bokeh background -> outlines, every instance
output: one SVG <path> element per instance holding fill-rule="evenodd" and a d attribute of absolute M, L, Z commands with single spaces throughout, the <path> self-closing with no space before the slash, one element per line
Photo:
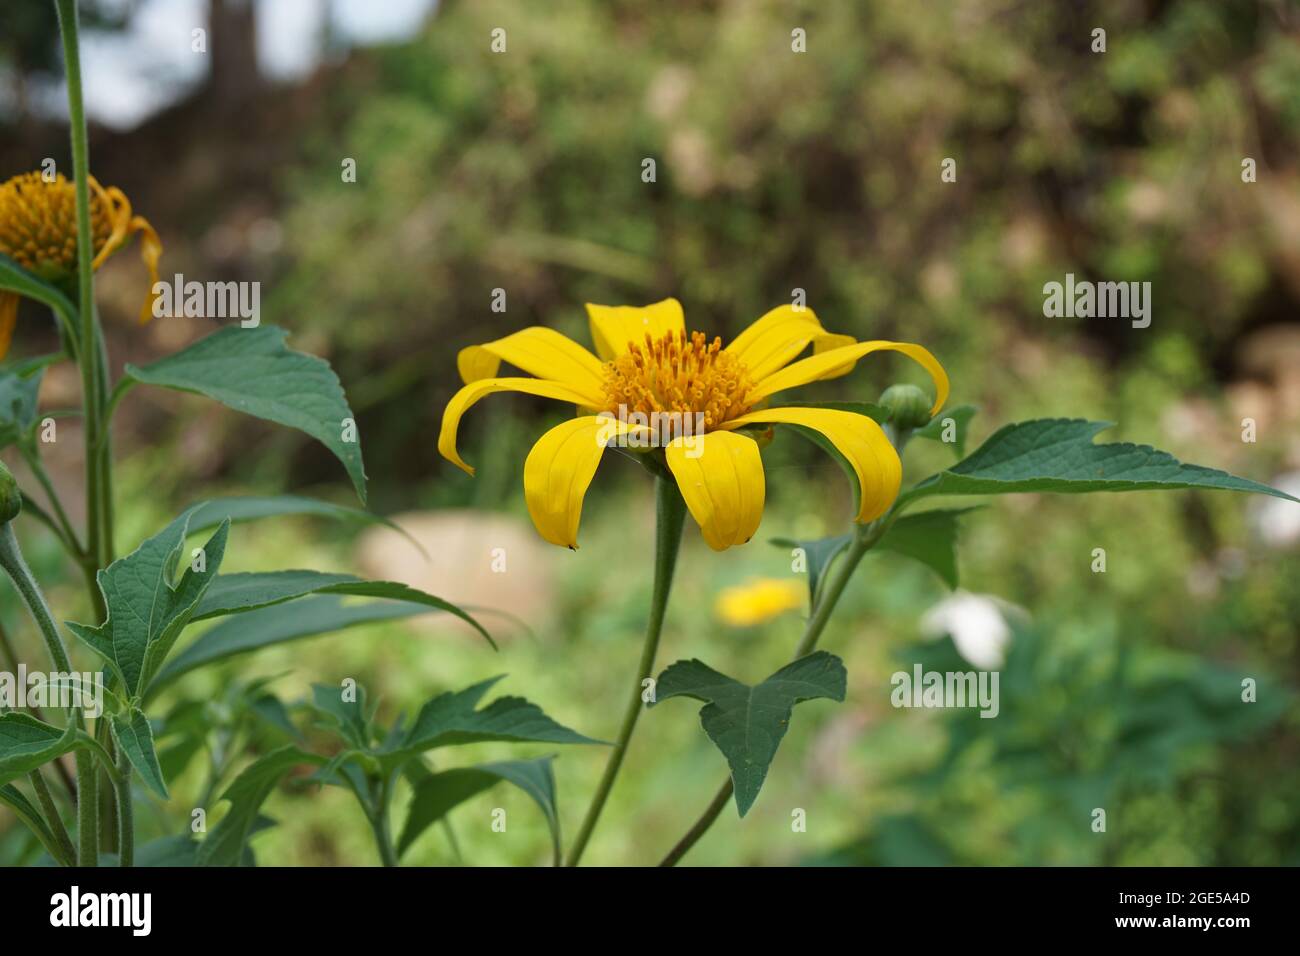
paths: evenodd
<path fill-rule="evenodd" d="M 521 467 L 529 446 L 564 410 L 517 395 L 484 402 L 467 420 L 461 443 L 475 480 L 439 459 L 434 441 L 460 347 L 536 323 L 586 338 L 582 302 L 637 303 L 678 296 L 692 326 L 728 337 L 800 288 L 826 326 L 858 336 L 923 342 L 950 370 L 954 403 L 976 403 L 975 443 L 1005 421 L 1061 415 L 1116 421 L 1112 436 L 1298 491 L 1300 466 L 1300 9 L 1285 0 L 813 2 L 405 0 L 108 0 L 93 2 L 85 65 L 96 176 L 123 189 L 163 236 L 165 276 L 262 282 L 263 320 L 290 329 L 292 345 L 332 361 L 358 414 L 375 511 L 393 515 L 427 546 L 429 559 L 394 535 L 303 520 L 241 526 L 231 540 L 228 571 L 312 567 L 404 579 L 442 596 L 509 613 L 484 615 L 503 643 L 499 655 L 435 617 L 317 637 L 189 677 L 162 707 L 208 706 L 238 716 L 248 682 L 262 678 L 290 708 L 312 682 L 362 681 L 388 717 L 495 673 L 563 723 L 598 738 L 615 734 L 648 600 L 653 506 L 649 478 L 629 459 L 608 455 L 587 499 L 579 552 L 552 549 L 534 535 L 522 505 Z M 1300 864 L 1300 721 L 1293 694 L 1300 672 L 1300 506 L 1224 493 L 1003 497 L 965 519 L 959 552 L 962 589 L 1012 605 L 1013 636 L 982 630 L 933 573 L 900 557 L 869 556 L 822 643 L 848 665 L 849 700 L 801 704 L 759 801 L 743 822 L 728 808 L 690 863 Z M 348 501 L 342 474 L 325 449 L 204 402 L 136 389 L 118 416 L 120 548 L 130 548 L 188 502 L 218 493 L 300 492 Z M 796 436 L 780 435 L 767 452 L 768 509 L 756 540 L 719 556 L 688 529 L 660 662 L 695 656 L 742 680 L 757 681 L 785 662 L 801 631 L 800 609 L 742 628 L 718 616 L 717 593 L 759 578 L 791 578 L 790 554 L 767 540 L 841 533 L 850 518 L 849 488 L 835 464 Z M 647 713 L 587 859 L 594 864 L 656 861 L 704 808 L 725 771 L 688 701 Z M 0 179 L 67 156 L 52 5 L 24 0 L 0 12 Z M 278 824 L 254 841 L 260 861 L 275 864 L 372 864 L 369 830 L 346 793 L 287 783 L 266 806 Z M 466 803 L 451 817 L 464 859 L 485 865 L 544 863 L 547 831 L 525 796 L 499 788 Z M 213 330 L 205 318 L 134 324 L 144 273 L 131 253 L 102 269 L 98 287 L 115 367 L 160 356 Z M 889 675 L 913 665 L 964 670 L 992 655 L 1003 669 L 1001 716 L 893 709 Z M 184 759 L 170 807 L 145 809 L 144 837 L 180 831 L 212 785 L 208 764 L 277 745 L 283 731 L 252 719 Z M 1042 286 L 1065 276 L 1153 284 L 1153 322 L 1044 318 Z M 27 527 L 26 548 L 63 618 L 85 612 L 81 584 L 48 535 Z M 605 754 L 569 747 L 556 764 L 564 828 L 575 832 Z M 904 360 L 874 357 L 809 398 L 872 400 L 893 380 L 919 381 Z M 79 500 L 80 443 L 67 419 L 50 465 L 71 502 Z M 21 317 L 14 356 L 37 355 L 56 342 L 49 318 L 33 308 Z M 75 370 L 51 368 L 41 398 L 50 410 L 76 402 Z M 945 466 L 949 450 L 913 442 L 904 461 L 911 480 Z M 0 810 L 0 859 L 15 863 L 33 853 L 20 827 Z M 443 833 L 429 830 L 407 859 L 442 864 L 459 859 Z M 0 618 L 22 648 L 38 649 L 10 593 L 0 590 Z M 442 757 L 449 765 L 530 749 L 483 746 Z M 208 54 L 190 52 L 195 27 L 209 29 Z M 1240 702 L 1242 678 L 1259 681 L 1258 703 Z M 508 809 L 507 834 L 489 828 L 496 806 Z M 1091 831 L 1094 807 L 1107 809 L 1107 833 Z M 495 547 L 506 548 L 507 573 L 489 569 Z M 792 29 L 806 30 L 807 53 L 791 52 Z M 807 832 L 791 832 L 792 809 L 807 811 Z M 506 53 L 490 51 L 493 29 L 506 29 Z M 1107 52 L 1092 52 L 1093 28 L 1107 30 Z M 642 182 L 642 159 L 656 159 L 657 182 Z M 946 157 L 956 159 L 957 182 L 940 181 Z M 1095 547 L 1107 551 L 1106 573 L 1091 571 Z M 1242 182 L 1242 159 L 1255 160 L 1257 182 Z"/>

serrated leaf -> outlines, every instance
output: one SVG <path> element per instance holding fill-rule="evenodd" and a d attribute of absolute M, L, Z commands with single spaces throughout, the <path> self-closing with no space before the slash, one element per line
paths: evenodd
<path fill-rule="evenodd" d="M 248 611 L 298 599 L 313 594 L 333 594 L 377 598 L 417 603 L 453 614 L 471 625 L 495 648 L 496 644 L 483 627 L 467 613 L 449 602 L 401 583 L 364 581 L 348 574 L 327 573 L 309 570 L 288 570 L 276 572 L 244 573 L 218 576 L 212 583 L 192 617 L 194 621 Z"/>
<path fill-rule="evenodd" d="M 318 766 L 326 762 L 323 758 L 288 745 L 263 756 L 241 772 L 222 795 L 221 799 L 231 803 L 230 810 L 201 843 L 196 854 L 196 863 L 201 866 L 233 866 L 240 862 L 247 840 L 259 818 L 261 807 L 282 777 L 295 768 L 304 764 Z"/>
<path fill-rule="evenodd" d="M 407 818 L 396 848 L 399 858 L 428 827 L 437 822 L 459 804 L 505 780 L 527 793 L 542 810 L 551 834 L 553 855 L 557 860 L 560 853 L 560 834 L 555 781 L 552 767 L 553 755 L 531 760 L 503 761 L 433 773 L 423 777 L 415 786 Z"/>
<path fill-rule="evenodd" d="M 182 350 L 142 368 L 127 364 L 125 374 L 137 382 L 205 395 L 237 411 L 300 430 L 321 442 L 342 462 L 363 504 L 366 499 L 366 480 L 359 441 L 343 441 L 344 421 L 354 419 L 336 374 L 324 360 L 285 347 L 286 331 L 268 324 L 250 329 L 230 325 Z"/>
<path fill-rule="evenodd" d="M 76 727 L 70 722 L 65 729 L 53 726 L 24 713 L 11 712 L 0 715 L 0 784 L 5 784 L 71 751 L 79 745 Z"/>
<path fill-rule="evenodd" d="M 976 495 L 1030 492 L 1085 493 L 1089 492 L 1201 488 L 1265 494 L 1294 501 L 1298 500 L 1269 486 L 1208 467 L 1182 463 L 1167 453 L 1148 446 L 1129 443 L 1092 444 L 1096 435 L 1111 425 L 1079 419 L 1042 419 L 1004 426 L 991 436 L 977 451 L 951 468 L 926 479 L 902 495 L 900 501 L 908 502 L 932 495 Z"/>
<path fill-rule="evenodd" d="M 875 547 L 913 558 L 934 570 L 950 589 L 956 589 L 958 584 L 956 542 L 959 529 L 958 518 L 978 507 L 958 509 L 939 509 L 904 515 L 896 519 Z"/>
<path fill-rule="evenodd" d="M 100 654 L 121 677 L 129 698 L 141 695 L 157 672 L 220 568 L 230 523 L 224 522 L 203 548 L 204 558 L 202 571 L 188 564 L 178 583 L 172 583 L 185 542 L 190 514 L 188 510 L 132 552 L 98 573 L 97 581 L 108 610 L 108 618 L 98 627 L 69 622 L 68 627 L 93 650 Z"/>
<path fill-rule="evenodd" d="M 748 686 L 710 668 L 697 659 L 678 661 L 666 669 L 656 681 L 654 706 L 673 697 L 686 696 L 706 703 L 700 714 L 703 729 L 729 762 L 738 813 L 742 818 L 752 806 L 767 775 L 768 769 L 786 732 L 794 705 L 805 700 L 825 698 L 843 702 L 846 690 L 846 673 L 841 659 L 821 650 L 783 667 L 755 687 Z"/>
<path fill-rule="evenodd" d="M 562 744 L 591 744 L 603 742 L 586 737 L 556 723 L 534 704 L 517 697 L 500 697 L 481 710 L 476 709 L 480 700 L 492 686 L 500 680 L 499 676 L 481 682 L 461 691 L 444 693 L 428 701 L 422 708 L 400 742 L 377 753 L 386 766 L 395 767 L 416 754 L 440 747 L 491 741 L 524 742 L 542 742 Z"/>
<path fill-rule="evenodd" d="M 926 425 L 914 431 L 912 436 L 940 442 L 952 448 L 958 458 L 964 456 L 970 423 L 978 410 L 977 406 L 966 404 L 949 409 L 945 409 L 937 415 Z M 949 430 L 949 421 L 951 421 L 952 442 L 944 442 L 944 433 Z"/>
<path fill-rule="evenodd" d="M 828 537 L 812 540 L 803 540 L 784 538 L 772 539 L 771 543 L 779 547 L 803 549 L 806 565 L 811 609 L 815 607 L 820 584 L 831 563 L 851 542 L 854 537 L 851 533 L 838 536 Z"/>
<path fill-rule="evenodd" d="M 403 619 L 430 613 L 429 605 L 390 601 L 350 606 L 340 597 L 332 595 L 309 596 L 289 604 L 274 605 L 242 614 L 221 622 L 186 647 L 165 665 L 149 688 L 150 695 L 185 673 L 202 666 L 274 645 L 334 632 L 374 622 Z"/>
<path fill-rule="evenodd" d="M 147 717 L 136 708 L 127 713 L 110 715 L 110 724 L 116 743 L 147 787 L 164 800 L 169 798 L 164 777 L 155 750 L 153 736 Z"/>

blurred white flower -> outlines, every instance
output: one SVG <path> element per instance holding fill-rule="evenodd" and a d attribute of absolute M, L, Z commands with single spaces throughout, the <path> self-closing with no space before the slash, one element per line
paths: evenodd
<path fill-rule="evenodd" d="M 1288 548 L 1300 543 L 1300 504 L 1275 497 L 1257 496 L 1251 501 L 1250 516 L 1254 531 L 1267 546 L 1281 549 Z M 1280 475 L 1271 482 L 1273 487 L 1300 498 L 1300 472 L 1294 471 Z"/>
<path fill-rule="evenodd" d="M 1007 621 L 1007 612 L 1014 610 L 1010 605 L 992 596 L 975 594 L 959 590 L 932 607 L 922 616 L 921 629 L 930 639 L 937 639 L 947 635 L 951 636 L 958 651 L 965 660 L 981 670 L 996 670 L 1003 664 L 1007 647 L 1011 639 L 1011 631 Z"/>

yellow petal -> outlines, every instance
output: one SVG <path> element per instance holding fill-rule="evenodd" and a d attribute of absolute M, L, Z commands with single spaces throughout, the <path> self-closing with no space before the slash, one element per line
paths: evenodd
<path fill-rule="evenodd" d="M 496 376 L 503 360 L 536 377 L 561 382 L 589 396 L 588 405 L 599 404 L 603 395 L 602 364 L 598 358 L 582 346 L 555 330 L 543 327 L 530 327 L 500 339 L 481 345 L 470 346 L 460 351 L 457 362 L 461 377 L 466 384 Z"/>
<path fill-rule="evenodd" d="M 585 395 L 562 383 L 539 379 L 525 378 L 501 378 L 480 380 L 463 386 L 448 403 L 444 412 L 438 443 L 439 452 L 446 458 L 470 474 L 474 475 L 474 469 L 461 459 L 456 448 L 456 439 L 460 419 L 470 407 L 486 395 L 503 391 L 516 391 L 585 406 L 589 403 Z"/>
<path fill-rule="evenodd" d="M 877 351 L 895 351 L 903 353 L 924 367 L 935 383 L 936 398 L 930 414 L 936 413 L 946 401 L 949 390 L 948 378 L 942 366 L 927 349 L 915 344 L 875 340 L 832 349 L 794 363 L 770 375 L 757 383 L 747 396 L 746 402 L 752 404 L 778 392 L 842 373 L 843 366 L 856 361 L 867 354 Z"/>
<path fill-rule="evenodd" d="M 19 298 L 16 294 L 8 292 L 0 292 L 0 359 L 4 358 L 9 349 L 17 319 Z"/>
<path fill-rule="evenodd" d="M 154 290 L 159 281 L 158 264 L 163 248 L 157 233 L 149 223 L 142 216 L 133 216 L 130 222 L 130 232 L 140 234 L 140 251 L 142 260 L 148 270 L 150 283 L 149 292 L 141 309 L 140 320 L 142 324 L 147 322 L 153 317 L 153 305 L 157 296 Z"/>
<path fill-rule="evenodd" d="M 666 459 L 690 512 L 700 527 L 706 543 L 717 551 L 749 541 L 758 528 L 764 507 L 765 485 L 764 472 L 758 446 L 750 437 L 725 431 L 713 431 L 705 434 L 675 439 L 666 446 Z"/>
<path fill-rule="evenodd" d="M 89 188 L 98 200 L 108 219 L 111 227 L 110 234 L 92 261 L 92 268 L 97 270 L 104 261 L 126 241 L 131 219 L 131 208 L 129 200 L 118 187 L 103 188 L 93 176 L 88 178 Z"/>
<path fill-rule="evenodd" d="M 527 506 L 535 526 L 543 538 L 551 543 L 576 550 L 576 542 L 584 496 L 593 478 L 607 443 L 618 435 L 627 433 L 631 428 L 609 416 L 587 416 L 566 421 L 545 433 L 531 449 L 524 466 L 524 487 Z"/>
<path fill-rule="evenodd" d="M 586 304 L 592 337 L 598 355 L 605 361 L 610 361 L 625 352 L 629 343 L 642 343 L 648 333 L 653 338 L 658 338 L 670 331 L 686 332 L 682 307 L 676 299 L 670 298 L 644 307 Z"/>
<path fill-rule="evenodd" d="M 856 522 L 871 521 L 885 513 L 897 497 L 901 481 L 902 469 L 898 455 L 878 424 L 867 416 L 838 409 L 810 408 L 773 408 L 754 412 L 736 418 L 721 427 L 729 429 L 752 423 L 782 423 L 802 426 L 816 431 L 826 437 L 852 467 L 858 479 L 861 498 Z"/>
<path fill-rule="evenodd" d="M 797 311 L 792 305 L 783 305 L 771 310 L 738 335 L 725 349 L 743 362 L 753 380 L 758 381 L 779 370 L 798 356 L 810 343 L 816 353 L 853 344 L 855 340 L 850 336 L 827 333 L 812 310 L 807 307 Z M 852 368 L 851 362 L 844 371 Z"/>

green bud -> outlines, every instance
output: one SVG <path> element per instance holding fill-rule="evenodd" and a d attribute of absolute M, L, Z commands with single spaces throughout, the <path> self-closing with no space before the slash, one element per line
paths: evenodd
<path fill-rule="evenodd" d="M 930 409 L 933 402 L 919 387 L 907 384 L 897 384 L 887 388 L 881 395 L 877 403 L 890 412 L 889 423 L 897 428 L 914 429 L 927 425 L 931 418 Z"/>
<path fill-rule="evenodd" d="M 22 503 L 21 494 L 16 481 L 2 462 L 0 462 L 0 525 L 6 524 L 16 518 L 21 511 Z"/>

